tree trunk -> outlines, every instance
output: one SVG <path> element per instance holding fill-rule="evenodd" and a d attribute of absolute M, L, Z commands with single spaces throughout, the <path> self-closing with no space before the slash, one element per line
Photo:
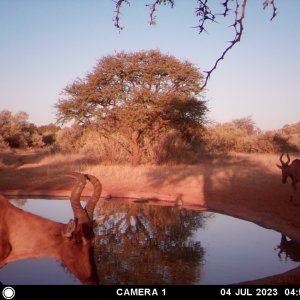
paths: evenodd
<path fill-rule="evenodd" d="M 139 138 L 142 132 L 138 131 L 133 132 L 133 133 L 131 137 L 132 147 L 132 166 L 135 166 L 140 165 L 142 157 L 142 149 L 139 144 Z"/>
<path fill-rule="evenodd" d="M 142 156 L 142 152 L 139 146 L 137 145 L 135 145 L 133 150 L 132 153 L 132 166 L 136 166 L 140 165 Z"/>

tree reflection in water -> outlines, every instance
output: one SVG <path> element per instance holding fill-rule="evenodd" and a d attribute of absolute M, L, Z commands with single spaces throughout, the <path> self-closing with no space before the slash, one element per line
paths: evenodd
<path fill-rule="evenodd" d="M 167 207 L 136 204 L 121 204 L 114 201 L 109 201 L 102 200 L 95 211 L 96 225 L 94 229 L 96 237 L 95 250 L 95 259 L 100 284 L 192 284 L 198 282 L 200 278 L 200 267 L 203 262 L 205 252 L 199 241 L 194 241 L 192 237 L 193 231 L 204 226 L 206 217 L 202 214 L 196 211 L 180 210 L 175 207 Z"/>

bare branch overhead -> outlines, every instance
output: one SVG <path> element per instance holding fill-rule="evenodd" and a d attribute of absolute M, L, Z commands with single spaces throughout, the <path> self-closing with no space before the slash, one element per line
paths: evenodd
<path fill-rule="evenodd" d="M 195 11 L 195 13 L 198 18 L 198 24 L 193 27 L 198 29 L 200 34 L 207 31 L 207 22 L 219 23 L 217 21 L 218 17 L 226 18 L 232 16 L 233 16 L 233 21 L 230 27 L 234 27 L 234 35 L 228 46 L 224 49 L 219 57 L 215 61 L 213 65 L 209 70 L 205 71 L 206 77 L 203 83 L 202 88 L 206 86 L 211 75 L 217 67 L 220 61 L 224 59 L 226 55 L 241 39 L 243 33 L 246 8 L 248 0 L 224 0 L 219 3 L 222 8 L 221 12 L 213 12 L 213 7 L 215 0 L 197 0 Z M 156 15 L 157 7 L 162 4 L 169 5 L 172 9 L 175 4 L 175 0 L 155 0 L 150 4 L 145 5 L 150 8 L 150 25 L 154 25 L 156 22 Z M 124 2 L 130 6 L 130 0 L 114 0 L 116 9 L 114 19 L 115 25 L 120 31 L 124 28 L 120 24 L 121 8 Z M 262 4 L 263 10 L 270 6 L 272 9 L 272 15 L 270 20 L 273 20 L 277 14 L 277 8 L 275 2 L 277 0 L 263 0 Z"/>

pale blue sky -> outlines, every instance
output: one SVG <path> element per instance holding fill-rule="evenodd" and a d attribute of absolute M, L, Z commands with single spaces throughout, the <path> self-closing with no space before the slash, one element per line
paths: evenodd
<path fill-rule="evenodd" d="M 147 49 L 159 49 L 164 53 L 171 54 L 181 59 L 187 59 L 194 63 L 202 70 L 209 69 L 232 36 L 233 31 L 224 24 L 208 26 L 209 33 L 200 35 L 193 27 L 198 24 L 194 12 L 196 0 L 177 0 L 174 8 L 160 6 L 157 15 L 157 25 L 149 26 L 149 9 L 144 5 L 153 1 L 131 0 L 131 6 L 123 5 L 121 24 L 126 27 L 120 32 L 113 26 L 114 2 L 110 0 L 0 0 L 0 110 L 8 109 L 14 112 L 23 110 L 29 113 L 30 121 L 40 125 L 56 121 L 54 105 L 60 97 L 62 89 L 78 77 L 82 77 L 94 67 L 98 58 L 116 51 L 135 51 Z M 300 48 L 300 0 L 276 0 L 279 15 L 270 23 L 271 10 L 262 11 L 262 0 L 250 0 L 248 4 L 244 34 L 241 41 L 227 56 L 212 75 L 207 87 L 207 97 L 210 110 L 209 117 L 216 122 L 223 122 L 250 115 L 262 130 L 274 129 L 300 121 L 300 62 L 299 58 Z M 212 0 L 216 3 L 222 1 Z"/>

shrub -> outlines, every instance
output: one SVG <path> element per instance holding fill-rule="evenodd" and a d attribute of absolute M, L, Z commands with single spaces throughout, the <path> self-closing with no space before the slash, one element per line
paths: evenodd
<path fill-rule="evenodd" d="M 253 152 L 258 152 L 257 136 L 257 132 L 249 133 L 245 128 L 240 128 L 233 123 L 226 123 L 222 124 L 218 124 L 215 126 L 208 128 L 208 129 L 204 138 L 205 143 L 205 147 L 208 152 L 228 152 L 232 151 L 237 152 L 244 152 L 248 153 Z"/>
<path fill-rule="evenodd" d="M 9 145 L 4 139 L 1 134 L 0 136 L 0 150 L 5 150 L 9 149 Z"/>
<path fill-rule="evenodd" d="M 64 128 L 57 132 L 56 139 L 56 144 L 59 149 L 63 151 L 67 151 L 76 152 L 81 148 L 81 139 L 84 133 L 84 129 L 80 126 L 76 125 L 73 126 Z"/>

